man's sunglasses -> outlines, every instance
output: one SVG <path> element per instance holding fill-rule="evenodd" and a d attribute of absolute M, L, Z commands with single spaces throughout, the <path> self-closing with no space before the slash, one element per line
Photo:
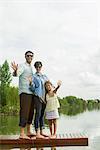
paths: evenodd
<path fill-rule="evenodd" d="M 33 57 L 33 55 L 25 55 L 28 57 Z"/>

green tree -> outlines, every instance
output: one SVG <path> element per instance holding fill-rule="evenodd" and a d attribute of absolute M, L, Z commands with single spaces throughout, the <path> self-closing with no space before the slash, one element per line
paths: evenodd
<path fill-rule="evenodd" d="M 9 67 L 9 65 L 7 61 L 6 59 L 2 66 L 0 66 L 0 104 L 1 106 L 5 106 L 6 104 L 7 89 L 10 85 L 11 81 L 12 81 L 11 74 Z"/>
<path fill-rule="evenodd" d="M 10 68 L 9 70 L 9 65 L 6 59 L 2 66 L 0 66 L 0 80 L 1 86 L 4 85 L 5 85 L 9 86 L 12 80 L 11 75 Z"/>

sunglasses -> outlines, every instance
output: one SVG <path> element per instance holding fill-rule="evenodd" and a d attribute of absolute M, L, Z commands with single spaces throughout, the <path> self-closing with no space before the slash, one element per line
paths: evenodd
<path fill-rule="evenodd" d="M 43 66 L 36 66 L 36 68 L 41 68 Z"/>
<path fill-rule="evenodd" d="M 33 55 L 25 55 L 28 57 L 33 57 Z"/>

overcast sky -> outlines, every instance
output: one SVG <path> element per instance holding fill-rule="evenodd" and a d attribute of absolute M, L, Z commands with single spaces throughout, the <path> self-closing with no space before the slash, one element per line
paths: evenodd
<path fill-rule="evenodd" d="M 35 54 L 33 64 L 37 60 L 43 61 L 43 72 L 45 72 L 55 85 L 58 79 L 62 80 L 62 85 L 58 92 L 59 96 L 63 97 L 71 95 L 83 98 L 88 99 L 100 98 L 100 36 L 100 19 L 100 2 L 95 0 L 0 0 L 0 65 L 7 59 L 9 63 L 14 60 L 18 63 L 21 63 L 25 61 L 24 54 L 26 50 L 32 50 Z M 12 83 L 17 85 L 18 80 L 14 78 Z"/>

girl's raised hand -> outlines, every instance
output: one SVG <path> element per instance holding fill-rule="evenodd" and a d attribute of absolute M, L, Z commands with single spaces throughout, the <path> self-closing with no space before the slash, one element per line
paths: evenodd
<path fill-rule="evenodd" d="M 57 85 L 60 86 L 61 86 L 62 82 L 61 80 L 58 80 Z"/>

